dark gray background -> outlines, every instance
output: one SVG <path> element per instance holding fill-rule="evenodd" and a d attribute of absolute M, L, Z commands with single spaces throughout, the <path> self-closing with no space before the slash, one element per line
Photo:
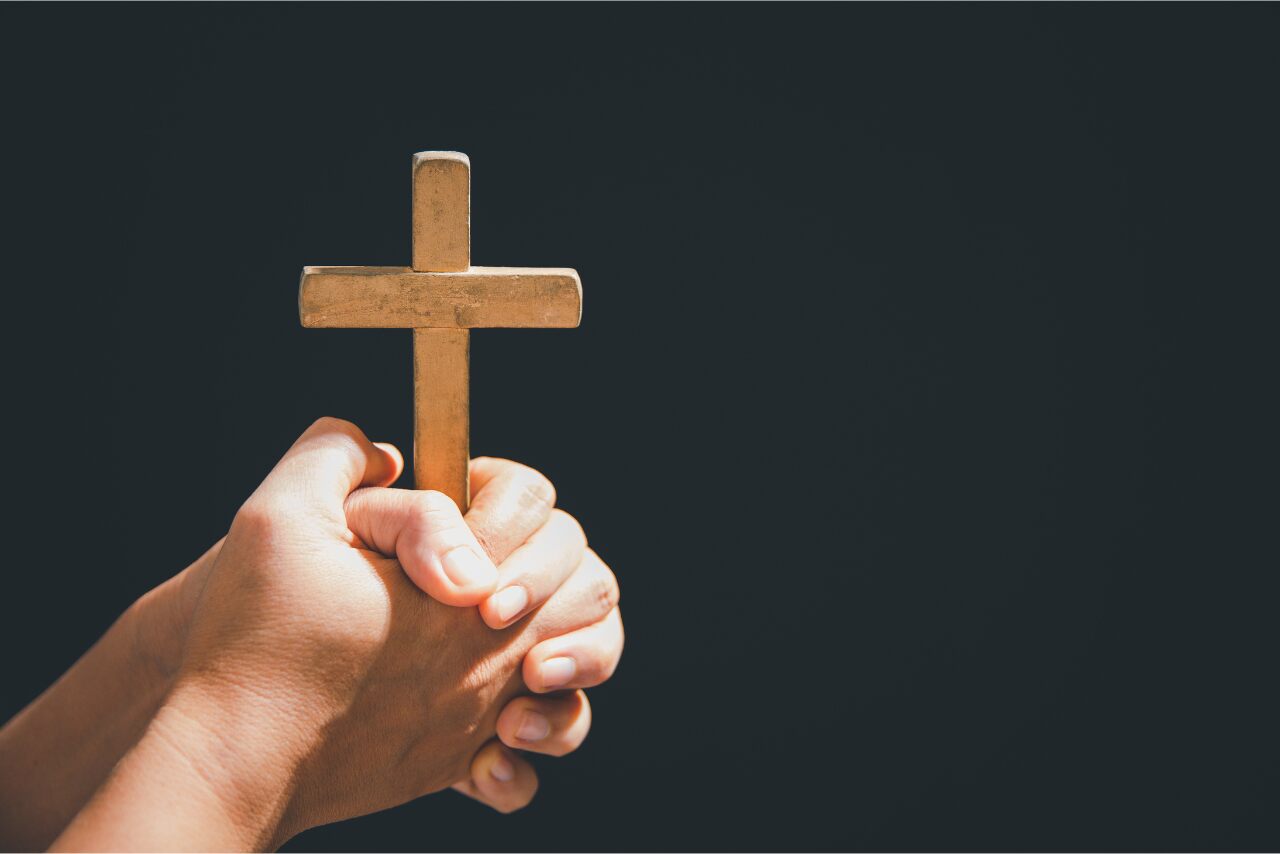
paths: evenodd
<path fill-rule="evenodd" d="M 621 579 L 629 647 L 614 683 L 593 692 L 597 725 L 578 755 L 540 763 L 544 787 L 530 810 L 504 819 L 449 793 L 298 838 L 293 847 L 319 849 L 1277 849 L 1280 767 L 1271 409 L 1275 393 L 1278 17 L 1275 5 L 279 5 L 71 6 L 2 6 L 4 333 L 10 544 L 3 603 L 4 715 L 14 713 L 72 662 L 130 601 L 201 553 L 293 438 L 319 414 L 349 417 L 375 437 L 410 447 L 410 335 L 400 331 L 301 330 L 294 300 L 303 264 L 407 264 L 411 152 L 454 147 L 473 159 L 473 260 L 483 264 L 576 266 L 587 294 L 580 331 L 480 332 L 473 337 L 473 448 L 542 468 Z"/>

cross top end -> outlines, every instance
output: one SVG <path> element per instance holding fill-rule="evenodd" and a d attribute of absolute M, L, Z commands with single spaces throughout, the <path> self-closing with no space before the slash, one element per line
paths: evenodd
<path fill-rule="evenodd" d="M 446 160 L 458 162 L 466 166 L 469 171 L 470 167 L 470 161 L 468 156 L 464 153 L 456 151 L 424 151 L 413 154 L 413 161 L 416 166 L 423 161 L 442 160 Z"/>

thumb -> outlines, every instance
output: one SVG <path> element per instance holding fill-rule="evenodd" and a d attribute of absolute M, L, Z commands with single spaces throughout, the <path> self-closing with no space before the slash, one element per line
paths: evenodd
<path fill-rule="evenodd" d="M 385 555 L 398 558 L 407 575 L 422 590 L 441 603 L 454 606 L 475 606 L 493 593 L 499 574 L 452 500 L 440 492 L 407 490 L 374 487 L 357 490 L 346 498 L 345 507 L 348 528 L 367 546 Z"/>

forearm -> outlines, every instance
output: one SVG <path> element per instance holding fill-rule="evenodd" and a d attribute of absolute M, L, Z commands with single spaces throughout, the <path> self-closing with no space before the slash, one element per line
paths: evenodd
<path fill-rule="evenodd" d="M 46 847 L 92 794 L 122 755 L 138 740 L 161 701 L 167 685 L 133 660 L 131 615 L 127 613 L 66 673 L 0 731 L 0 842 L 8 850 L 38 850 Z"/>
<path fill-rule="evenodd" d="M 51 850 L 269 850 L 277 847 L 299 828 L 285 827 L 284 820 L 296 785 L 297 769 L 305 760 L 319 728 L 304 728 L 291 716 L 226 684 L 184 681 L 174 686 L 138 741 L 113 770 L 110 776 L 54 843 Z"/>
<path fill-rule="evenodd" d="M 123 755 L 139 740 L 163 700 L 181 652 L 184 601 L 196 593 L 187 582 L 211 560 L 216 547 L 189 568 L 138 600 L 113 625 L 59 680 L 0 730 L 0 846 L 7 850 L 36 850 L 46 848 L 91 796 Z"/>

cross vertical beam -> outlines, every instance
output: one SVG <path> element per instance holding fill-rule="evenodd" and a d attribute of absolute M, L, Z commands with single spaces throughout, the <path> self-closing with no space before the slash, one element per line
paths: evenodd
<path fill-rule="evenodd" d="M 416 488 L 438 490 L 453 499 L 464 514 L 469 506 L 469 328 L 415 328 L 413 333 L 415 422 L 413 464 Z M 412 202 L 412 270 L 419 272 L 461 272 L 470 269 L 470 163 L 466 155 L 455 152 L 421 152 L 414 156 Z"/>

